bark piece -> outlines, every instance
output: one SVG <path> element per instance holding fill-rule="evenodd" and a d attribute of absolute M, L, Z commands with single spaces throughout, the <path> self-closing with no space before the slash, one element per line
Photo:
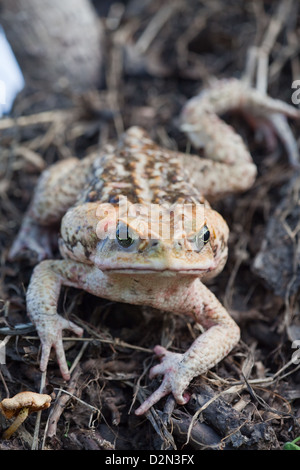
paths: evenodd
<path fill-rule="evenodd" d="M 222 437 L 226 449 L 263 450 L 273 449 L 278 447 L 276 436 L 272 428 L 264 422 L 254 423 L 249 422 L 249 418 L 242 413 L 236 410 L 221 397 L 211 401 L 213 402 L 202 411 L 202 415 L 206 423 Z M 188 410 L 194 413 L 207 402 L 215 396 L 215 393 L 210 387 L 202 385 L 196 388 L 197 392 L 193 394 L 190 401 L 187 406 Z"/>

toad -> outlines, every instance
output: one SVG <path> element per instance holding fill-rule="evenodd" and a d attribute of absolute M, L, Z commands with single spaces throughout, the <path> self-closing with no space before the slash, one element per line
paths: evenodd
<path fill-rule="evenodd" d="M 106 299 L 138 305 L 147 305 L 160 310 L 188 316 L 205 329 L 184 353 L 171 352 L 159 345 L 153 349 L 161 362 L 150 369 L 150 377 L 163 376 L 160 387 L 135 411 L 140 416 L 167 394 L 172 393 L 179 404 L 185 404 L 189 398 L 187 388 L 194 377 L 204 373 L 224 358 L 239 341 L 241 330 L 218 299 L 205 285 L 205 281 L 217 275 L 224 267 L 227 257 L 228 226 L 222 216 L 212 208 L 208 200 L 229 193 L 247 190 L 254 182 L 257 171 L 250 154 L 241 137 L 217 115 L 230 109 L 239 108 L 260 122 L 267 121 L 283 139 L 276 116 L 299 117 L 299 112 L 293 107 L 244 87 L 238 80 L 219 81 L 210 89 L 187 102 L 181 114 L 182 129 L 189 135 L 195 147 L 204 146 L 205 158 L 166 149 L 156 144 L 144 130 L 137 126 L 130 127 L 115 145 L 109 145 L 81 160 L 73 158 L 60 161 L 43 172 L 38 183 L 18 236 L 11 249 L 11 259 L 24 249 L 35 251 L 40 262 L 35 268 L 26 295 L 28 313 L 36 327 L 42 346 L 40 365 L 42 371 L 46 370 L 51 349 L 54 348 L 62 376 L 66 381 L 70 378 L 62 340 L 62 331 L 67 329 L 80 336 L 84 332 L 81 328 L 57 313 L 57 304 L 62 286 L 72 286 Z M 47 234 L 49 226 L 60 221 L 59 247 L 62 259 L 51 259 L 50 238 Z"/>

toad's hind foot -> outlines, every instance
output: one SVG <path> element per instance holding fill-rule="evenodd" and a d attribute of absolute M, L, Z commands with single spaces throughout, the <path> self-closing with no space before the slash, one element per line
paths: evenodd
<path fill-rule="evenodd" d="M 27 215 L 24 220 L 21 228 L 9 251 L 8 259 L 11 261 L 30 256 L 35 257 L 35 262 L 39 262 L 45 259 L 53 258 L 53 250 L 57 244 L 53 232 L 47 227 L 40 226 Z"/>

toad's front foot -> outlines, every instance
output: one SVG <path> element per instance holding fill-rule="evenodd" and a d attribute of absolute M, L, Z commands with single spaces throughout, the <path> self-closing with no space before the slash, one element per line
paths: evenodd
<path fill-rule="evenodd" d="M 153 351 L 161 358 L 161 362 L 150 370 L 150 379 L 158 375 L 163 375 L 164 378 L 159 388 L 135 411 L 135 415 L 142 415 L 152 406 L 169 393 L 173 393 L 174 397 L 179 404 L 186 404 L 189 400 L 190 396 L 185 391 L 190 381 L 190 377 L 187 376 L 186 372 L 186 368 L 183 364 L 184 354 L 174 353 L 167 350 L 161 346 L 156 346 Z"/>
<path fill-rule="evenodd" d="M 50 353 L 52 346 L 55 350 L 57 359 L 62 377 L 66 380 L 70 380 L 70 375 L 65 355 L 62 337 L 62 331 L 66 329 L 70 330 L 78 336 L 82 336 L 83 330 L 75 324 L 59 315 L 54 315 L 42 320 L 39 326 L 37 324 L 37 330 L 41 341 L 42 349 L 42 353 L 40 363 L 40 367 L 41 371 L 45 371 L 47 369 Z"/>

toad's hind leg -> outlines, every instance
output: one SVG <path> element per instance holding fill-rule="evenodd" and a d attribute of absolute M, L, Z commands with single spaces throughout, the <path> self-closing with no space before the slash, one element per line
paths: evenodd
<path fill-rule="evenodd" d="M 224 194 L 246 190 L 253 185 L 256 174 L 256 169 L 249 152 L 241 137 L 235 132 L 233 128 L 225 123 L 219 116 L 230 110 L 239 110 L 257 124 L 263 122 L 268 125 L 269 131 L 281 139 L 285 147 L 291 163 L 299 165 L 297 161 L 299 157 L 294 138 L 287 124 L 286 117 L 300 119 L 300 112 L 296 108 L 281 101 L 262 94 L 257 90 L 249 87 L 239 80 L 231 79 L 217 81 L 209 88 L 187 102 L 181 115 L 182 129 L 196 148 L 204 147 L 205 159 L 193 156 L 189 159 L 187 155 L 180 156 L 184 164 L 188 168 L 191 175 L 195 177 L 194 185 L 200 189 L 203 194 L 209 197 L 220 196 Z"/>
<path fill-rule="evenodd" d="M 205 153 L 207 158 L 201 158 L 195 155 L 179 153 L 178 156 L 184 168 L 186 168 L 190 176 L 191 183 L 206 197 L 210 200 L 215 198 L 219 198 L 224 195 L 247 190 L 253 185 L 257 174 L 257 169 L 241 137 L 229 126 L 216 115 L 210 114 L 201 116 L 198 122 L 209 141 L 205 146 Z M 215 155 L 213 160 L 210 155 Z"/>
<path fill-rule="evenodd" d="M 76 158 L 71 158 L 60 161 L 47 169 L 42 173 L 34 192 L 32 200 L 23 220 L 19 233 L 12 246 L 9 253 L 9 259 L 13 260 L 24 253 L 29 251 L 35 255 L 38 261 L 51 257 L 52 253 L 52 239 L 51 227 L 57 225 L 68 208 L 74 204 L 80 191 L 84 185 L 87 179 L 90 166 L 95 156 L 91 155 L 85 159 L 80 161 Z"/>

